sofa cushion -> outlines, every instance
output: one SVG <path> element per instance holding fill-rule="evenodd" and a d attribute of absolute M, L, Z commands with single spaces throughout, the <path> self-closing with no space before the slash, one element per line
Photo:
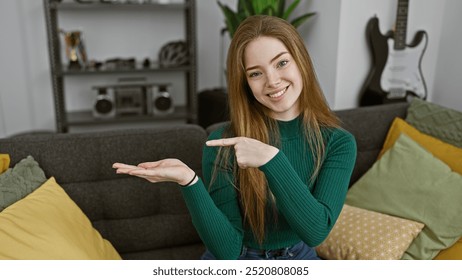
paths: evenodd
<path fill-rule="evenodd" d="M 382 147 L 389 128 L 395 117 L 405 118 L 408 104 L 403 102 L 377 106 L 363 107 L 352 109 L 336 111 L 337 116 L 340 118 L 341 126 L 354 135 L 358 148 L 356 162 L 350 182 L 352 184 L 358 180 L 372 165 L 376 160 L 379 153 Z"/>
<path fill-rule="evenodd" d="M 135 177 L 120 175 L 121 179 L 92 182 L 67 184 L 63 187 L 89 217 L 98 231 L 111 242 L 124 259 L 129 258 L 137 252 L 145 252 L 201 243 L 200 239 L 192 223 L 191 218 L 183 199 L 178 185 L 174 183 L 151 183 L 146 180 Z M 195 259 L 199 257 L 203 249 L 196 251 Z M 163 260 L 169 256 L 152 256 L 148 259 L 159 257 Z M 184 255 L 184 259 L 191 256 Z"/>
<path fill-rule="evenodd" d="M 8 154 L 0 154 L 0 174 L 1 174 L 6 171 L 9 167 L 10 162 L 10 158 Z"/>
<path fill-rule="evenodd" d="M 412 243 L 403 255 L 403 259 L 433 259 L 439 251 L 453 245 L 462 235 L 462 222 L 460 215 L 462 208 L 460 201 L 462 194 L 462 176 L 450 169 L 447 165 L 404 134 L 401 134 L 391 149 L 385 153 L 361 179 L 353 185 L 347 194 L 346 203 L 350 205 L 424 223 L 425 227 L 419 235 Z"/>
<path fill-rule="evenodd" d="M 316 248 L 319 256 L 325 259 L 346 260 L 393 260 L 400 259 L 408 247 L 414 239 L 421 231 L 425 224 L 351 206 L 345 204 L 337 221 L 327 238 L 321 245 Z"/>
<path fill-rule="evenodd" d="M 0 213 L 0 259 L 120 259 L 119 255 L 109 242 L 101 237 L 84 214 L 52 177 L 31 194 L 10 206 Z"/>
<path fill-rule="evenodd" d="M 455 244 L 448 248 L 444 250 L 440 251 L 440 253 L 433 259 L 438 260 L 462 260 L 462 238 L 460 238 Z"/>
<path fill-rule="evenodd" d="M 385 153 L 389 149 L 393 146 L 396 140 L 401 135 L 399 134 L 404 133 L 428 151 L 448 165 L 453 170 L 462 175 L 462 148 L 451 145 L 429 135 L 422 133 L 402 119 L 400 118 L 396 118 L 393 123 L 388 133 L 381 151 L 379 157 Z"/>
<path fill-rule="evenodd" d="M 45 174 L 33 157 L 29 156 L 23 159 L 12 168 L 10 168 L 0 175 L 0 211 L 4 210 L 5 208 L 28 195 L 46 181 Z"/>
<path fill-rule="evenodd" d="M 419 130 L 427 134 L 431 135 L 455 146 L 462 147 L 462 112 L 448 108 L 416 98 L 411 103 L 408 109 L 406 120 L 408 122 Z"/>

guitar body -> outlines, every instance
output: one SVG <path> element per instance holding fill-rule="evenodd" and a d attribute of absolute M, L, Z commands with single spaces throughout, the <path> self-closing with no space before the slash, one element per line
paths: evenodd
<path fill-rule="evenodd" d="M 372 17 L 367 24 L 366 33 L 372 56 L 372 67 L 360 93 L 359 106 L 368 106 L 388 103 L 408 101 L 412 97 L 418 97 L 426 100 L 427 92 L 425 82 L 421 70 L 421 61 L 427 45 L 428 38 L 426 32 L 422 31 L 417 32 L 412 43 L 402 50 L 395 50 L 393 47 L 394 43 L 393 32 L 382 35 L 379 28 L 379 22 L 377 17 Z"/>
<path fill-rule="evenodd" d="M 366 28 L 366 34 L 367 40 L 372 56 L 372 67 L 360 93 L 360 106 L 366 106 L 383 104 L 385 100 L 386 94 L 381 87 L 381 75 L 386 64 L 388 51 L 388 43 L 387 41 L 390 35 L 382 35 L 379 28 L 379 21 L 377 17 L 372 17 L 369 21 Z"/>
<path fill-rule="evenodd" d="M 414 38 L 413 42 L 403 50 L 393 50 L 394 40 L 391 38 L 388 39 L 389 52 L 386 64 L 381 77 L 381 88 L 386 92 L 389 99 L 405 99 L 409 96 L 420 97 L 418 98 L 426 99 L 426 85 L 421 70 L 421 61 L 427 45 L 427 34 L 423 31 L 419 31 Z"/>

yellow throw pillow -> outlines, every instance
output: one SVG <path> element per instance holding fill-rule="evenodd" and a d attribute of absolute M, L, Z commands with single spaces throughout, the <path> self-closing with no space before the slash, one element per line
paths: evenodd
<path fill-rule="evenodd" d="M 398 118 L 395 118 L 388 132 L 385 142 L 379 155 L 379 158 L 389 149 L 394 145 L 401 133 L 404 133 L 436 157 L 445 163 L 454 171 L 462 175 L 462 149 L 442 141 L 426 134 L 422 133 L 402 119 Z"/>
<path fill-rule="evenodd" d="M 433 259 L 438 260 L 462 260 L 462 238 L 455 243 L 455 244 L 448 248 L 439 252 L 439 254 Z"/>
<path fill-rule="evenodd" d="M 68 260 L 122 259 L 110 242 L 103 238 L 98 231 L 94 229 L 89 219 L 75 203 L 56 182 L 52 176 L 41 186 L 29 195 L 6 208 L 0 214 L 0 259 L 18 259 L 27 260 L 38 259 L 53 260 L 64 259 Z"/>
<path fill-rule="evenodd" d="M 395 260 L 400 259 L 411 243 L 421 231 L 424 226 L 422 223 L 351 206 L 345 204 L 335 225 L 325 241 L 319 246 L 316 249 L 319 256 L 325 259 L 338 260 Z"/>
<path fill-rule="evenodd" d="M 0 154 L 0 174 L 1 174 L 6 171 L 9 167 L 10 162 L 10 158 L 8 154 Z"/>

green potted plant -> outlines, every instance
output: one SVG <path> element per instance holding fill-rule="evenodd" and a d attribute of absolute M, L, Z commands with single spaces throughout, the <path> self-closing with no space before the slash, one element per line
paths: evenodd
<path fill-rule="evenodd" d="M 238 0 L 237 11 L 232 10 L 230 7 L 218 1 L 217 2 L 225 17 L 226 29 L 228 32 L 230 37 L 232 38 L 237 28 L 242 21 L 249 16 L 254 15 L 267 15 L 276 16 L 289 21 L 293 26 L 297 28 L 308 19 L 317 13 L 314 12 L 306 13 L 290 20 L 288 19 L 300 2 L 300 0 L 295 0 L 286 8 L 286 0 Z"/>

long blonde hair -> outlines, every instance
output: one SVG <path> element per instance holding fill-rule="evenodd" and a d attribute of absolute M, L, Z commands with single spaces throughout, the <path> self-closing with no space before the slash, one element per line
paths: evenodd
<path fill-rule="evenodd" d="M 303 78 L 303 87 L 299 100 L 300 110 L 307 140 L 313 153 L 315 168 L 311 178 L 315 178 L 320 169 L 324 152 L 324 143 L 321 133 L 321 126 L 338 127 L 338 120 L 329 108 L 317 80 L 310 57 L 302 39 L 294 27 L 286 21 L 276 17 L 268 16 L 251 16 L 241 23 L 233 36 L 228 53 L 227 62 L 227 75 L 230 121 L 229 130 L 225 132 L 225 137 L 236 136 L 242 136 L 256 139 L 264 143 L 270 144 L 277 132 L 276 121 L 269 117 L 269 110 L 255 99 L 247 82 L 245 71 L 244 51 L 250 42 L 261 36 L 273 37 L 281 41 L 289 51 L 297 65 Z M 234 162 L 234 183 L 238 190 L 244 218 L 244 223 L 250 227 L 257 241 L 261 244 L 265 237 L 265 215 L 267 203 L 270 196 L 265 175 L 257 168 L 239 169 Z M 228 166 L 232 155 L 229 148 L 220 148 L 217 165 Z"/>

